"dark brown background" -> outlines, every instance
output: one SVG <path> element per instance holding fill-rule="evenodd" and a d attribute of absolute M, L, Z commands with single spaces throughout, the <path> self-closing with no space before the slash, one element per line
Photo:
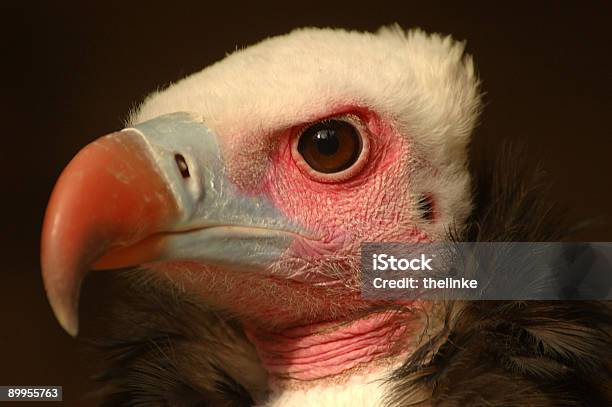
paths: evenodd
<path fill-rule="evenodd" d="M 485 140 L 517 139 L 525 144 L 525 159 L 541 163 L 550 175 L 551 186 L 557 202 L 568 207 L 573 218 L 596 218 L 596 223 L 575 238 L 586 240 L 612 240 L 612 229 L 601 222 L 612 215 L 610 96 L 610 8 L 601 3 L 546 6 L 542 4 L 511 8 L 476 5 L 444 4 L 440 2 L 403 2 L 401 6 L 379 3 L 366 7 L 353 3 L 320 6 L 307 2 L 264 5 L 257 1 L 248 6 L 229 2 L 201 2 L 197 6 L 170 2 L 160 5 L 103 4 L 105 6 L 50 5 L 29 8 L 2 6 L 3 76 L 2 86 L 7 93 L 2 99 L 0 231 L 0 384 L 63 385 L 67 405 L 87 405 L 80 397 L 93 387 L 88 378 L 94 366 L 54 321 L 41 286 L 38 254 L 39 234 L 46 201 L 61 169 L 83 145 L 101 135 L 120 128 L 128 110 L 158 86 L 183 77 L 223 57 L 228 52 L 271 35 L 280 34 L 301 26 L 335 26 L 368 31 L 392 22 L 447 33 L 468 41 L 468 51 L 473 54 L 484 82 L 486 109 L 475 137 L 475 149 Z M 91 299 L 84 313 L 95 312 L 96 294 L 89 283 L 84 295 Z"/>

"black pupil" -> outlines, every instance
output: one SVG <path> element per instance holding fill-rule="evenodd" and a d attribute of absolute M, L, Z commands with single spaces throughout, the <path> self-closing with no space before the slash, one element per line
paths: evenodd
<path fill-rule="evenodd" d="M 339 142 L 338 138 L 334 129 L 323 129 L 316 132 L 313 138 L 313 141 L 316 146 L 317 150 L 322 154 L 328 156 L 334 155 L 338 150 L 339 146 Z"/>

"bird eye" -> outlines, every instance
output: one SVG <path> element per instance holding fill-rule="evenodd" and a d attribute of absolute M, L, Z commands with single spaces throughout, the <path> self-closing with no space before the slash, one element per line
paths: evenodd
<path fill-rule="evenodd" d="M 297 147 L 298 151 L 309 166 L 315 171 L 326 174 L 337 173 L 350 168 L 358 159 L 361 153 L 363 146 L 362 138 L 358 130 L 351 123 L 340 120 L 330 119 L 315 124 L 305 129 L 300 135 Z"/>

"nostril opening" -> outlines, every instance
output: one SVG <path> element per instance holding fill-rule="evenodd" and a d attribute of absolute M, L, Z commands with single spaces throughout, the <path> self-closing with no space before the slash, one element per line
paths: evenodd
<path fill-rule="evenodd" d="M 185 159 L 181 154 L 175 154 L 175 156 L 174 157 L 178 168 L 183 178 L 189 178 L 190 176 L 189 168 Z"/>

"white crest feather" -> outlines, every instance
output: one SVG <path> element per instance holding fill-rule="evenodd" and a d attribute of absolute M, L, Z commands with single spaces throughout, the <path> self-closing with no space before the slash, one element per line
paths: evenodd
<path fill-rule="evenodd" d="M 380 29 L 377 33 L 350 32 L 336 29 L 299 29 L 285 35 L 267 39 L 253 46 L 237 51 L 209 67 L 149 96 L 129 120 L 133 124 L 170 112 L 185 111 L 200 113 L 209 127 L 224 137 L 252 133 L 254 137 L 318 118 L 335 106 L 360 105 L 371 109 L 390 121 L 401 134 L 411 139 L 417 160 L 425 161 L 435 170 L 435 174 L 414 174 L 415 181 L 423 191 L 431 192 L 436 197 L 436 210 L 440 218 L 427 232 L 432 235 L 442 235 L 453 221 L 460 225 L 470 210 L 469 176 L 466 167 L 466 152 L 469 139 L 480 110 L 479 84 L 470 56 L 464 55 L 464 44 L 438 34 L 427 34 L 420 30 L 406 31 L 395 25 Z"/>

